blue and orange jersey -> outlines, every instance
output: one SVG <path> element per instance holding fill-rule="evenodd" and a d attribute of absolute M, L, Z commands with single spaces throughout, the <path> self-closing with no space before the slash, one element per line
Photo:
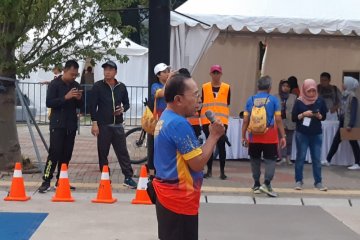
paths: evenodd
<path fill-rule="evenodd" d="M 155 130 L 154 155 L 154 163 L 156 171 L 156 177 L 153 182 L 155 190 L 157 194 L 157 198 L 164 207 L 178 214 L 193 215 L 198 214 L 200 193 L 203 177 L 202 171 L 196 172 L 189 167 L 186 161 L 202 154 L 201 147 L 196 137 L 192 127 L 185 118 L 168 109 L 162 113 Z"/>
<path fill-rule="evenodd" d="M 255 95 L 248 98 L 245 109 L 244 113 L 244 117 L 246 116 L 250 116 L 252 109 L 254 105 L 262 105 L 266 103 L 265 108 L 266 110 L 268 131 L 263 134 L 255 134 L 249 133 L 249 141 L 253 143 L 264 143 L 269 144 L 274 143 L 278 143 L 278 132 L 275 120 L 275 116 L 281 116 L 281 108 L 279 100 L 276 97 L 265 92 L 260 92 Z"/>
<path fill-rule="evenodd" d="M 151 101 L 153 102 L 155 101 L 155 97 L 157 97 L 157 95 L 158 91 L 162 90 L 164 86 L 163 84 L 159 82 L 156 82 L 151 85 Z M 158 97 L 157 100 L 156 113 L 158 118 L 159 118 L 164 110 L 165 110 L 166 106 L 165 98 L 163 97 Z"/>

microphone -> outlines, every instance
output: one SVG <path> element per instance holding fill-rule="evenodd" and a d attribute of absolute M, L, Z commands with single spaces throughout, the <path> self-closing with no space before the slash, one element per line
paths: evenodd
<path fill-rule="evenodd" d="M 212 123 L 214 123 L 216 119 L 215 120 L 215 115 L 213 111 L 209 110 L 208 109 L 205 113 L 206 118 Z M 231 143 L 229 142 L 228 138 L 225 134 L 220 138 L 225 141 L 228 146 L 231 147 Z"/>

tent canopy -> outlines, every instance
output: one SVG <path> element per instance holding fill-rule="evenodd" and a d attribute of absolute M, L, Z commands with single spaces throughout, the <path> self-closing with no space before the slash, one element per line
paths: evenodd
<path fill-rule="evenodd" d="M 356 0 L 297 0 L 293 1 L 285 0 L 189 0 L 175 10 L 181 13 L 201 21 L 210 25 L 216 25 L 221 31 L 230 28 L 236 31 L 245 31 L 247 30 L 252 32 L 263 31 L 267 33 L 274 32 L 287 33 L 292 32 L 300 34 L 303 33 L 320 34 L 320 33 L 349 35 L 353 33 L 360 34 L 360 15 L 358 10 L 360 7 L 360 1 Z M 184 23 L 189 26 L 193 27 L 199 23 L 190 19 L 172 16 L 171 26 L 177 26 Z"/>

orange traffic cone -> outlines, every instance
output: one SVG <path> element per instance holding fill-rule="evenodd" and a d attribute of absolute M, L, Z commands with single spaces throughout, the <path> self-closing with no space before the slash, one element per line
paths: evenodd
<path fill-rule="evenodd" d="M 22 176 L 21 163 L 17 162 L 15 165 L 15 167 L 12 182 L 11 186 L 10 191 L 7 197 L 4 198 L 5 201 L 26 201 L 30 199 L 31 197 L 26 196 L 24 181 Z"/>
<path fill-rule="evenodd" d="M 113 203 L 117 201 L 117 199 L 112 197 L 112 191 L 109 174 L 109 169 L 107 165 L 104 165 L 103 167 L 103 171 L 102 171 L 100 183 L 98 191 L 97 198 L 92 200 L 93 203 Z"/>
<path fill-rule="evenodd" d="M 64 162 L 61 166 L 60 176 L 59 177 L 58 184 L 55 194 L 52 199 L 53 202 L 73 202 L 76 201 L 72 198 L 70 188 L 70 183 L 68 178 L 67 167 L 67 166 Z"/>
<path fill-rule="evenodd" d="M 139 179 L 138 183 L 137 188 L 135 199 L 132 200 L 132 204 L 152 204 L 152 203 L 150 199 L 146 190 L 148 181 L 147 174 L 146 166 L 144 164 L 141 168 L 140 176 Z"/>

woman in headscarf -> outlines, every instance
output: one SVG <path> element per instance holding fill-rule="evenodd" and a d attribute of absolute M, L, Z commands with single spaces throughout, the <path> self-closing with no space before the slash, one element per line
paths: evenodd
<path fill-rule="evenodd" d="M 290 159 L 291 155 L 292 144 L 293 134 L 296 126 L 295 124 L 292 120 L 292 115 L 291 115 L 294 104 L 296 100 L 297 96 L 291 93 L 290 92 L 290 86 L 288 81 L 284 79 L 280 81 L 278 94 L 274 95 L 279 99 L 279 101 L 281 104 L 281 115 L 286 135 L 286 147 L 281 149 L 280 147 L 279 150 L 281 159 L 281 163 L 286 162 L 290 165 L 292 164 Z"/>
<path fill-rule="evenodd" d="M 295 165 L 295 183 L 296 181 L 295 190 L 301 190 L 303 185 L 303 168 L 307 151 L 309 148 L 312 161 L 312 165 L 314 181 L 314 187 L 321 191 L 327 191 L 327 188 L 323 186 L 321 172 L 321 159 L 320 161 L 322 142 L 322 128 L 321 121 L 325 120 L 327 111 L 325 103 L 322 99 L 318 97 L 317 86 L 316 82 L 312 79 L 306 79 L 301 87 L 300 96 L 296 101 L 292 113 L 292 119 L 296 124 L 296 131 L 295 136 L 297 151 Z"/>
<path fill-rule="evenodd" d="M 299 86 L 298 88 L 297 78 L 295 76 L 291 76 L 288 78 L 288 82 L 290 87 L 290 93 L 295 94 L 298 98 L 300 94 Z"/>
<path fill-rule="evenodd" d="M 343 90 L 341 101 L 341 107 L 339 113 L 339 127 L 334 137 L 331 147 L 327 156 L 328 163 L 330 163 L 332 158 L 336 152 L 341 141 L 340 132 L 340 128 L 346 128 L 348 132 L 355 127 L 360 127 L 360 109 L 359 102 L 355 94 L 356 89 L 359 87 L 359 81 L 352 77 L 345 76 L 343 82 Z M 355 170 L 360 169 L 360 150 L 359 145 L 357 140 L 350 140 L 350 145 L 351 145 L 355 160 L 355 164 L 347 168 L 350 170 Z"/>

